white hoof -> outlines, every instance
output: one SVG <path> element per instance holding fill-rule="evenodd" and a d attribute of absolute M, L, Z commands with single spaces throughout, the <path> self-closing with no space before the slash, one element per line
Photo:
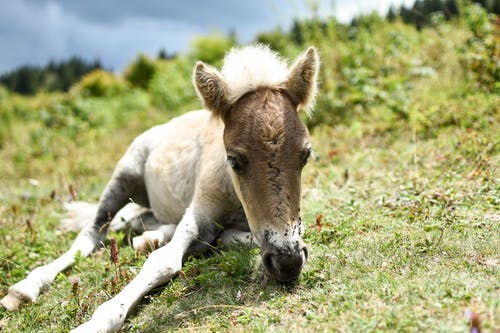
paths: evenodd
<path fill-rule="evenodd" d="M 95 311 L 90 321 L 86 322 L 74 329 L 69 332 L 72 333 L 109 333 L 118 331 L 122 327 L 126 317 L 126 310 L 121 306 L 115 306 L 114 302 L 109 301 L 99 306 Z"/>
<path fill-rule="evenodd" d="M 139 252 L 153 251 L 153 250 L 164 245 L 164 236 L 163 232 L 159 231 L 145 231 L 142 235 L 134 237 L 132 241 L 134 249 Z"/>
<path fill-rule="evenodd" d="M 100 327 L 98 325 L 91 321 L 85 323 L 70 331 L 70 333 L 107 333 L 117 331 L 115 330 L 107 330 L 106 328 Z"/>
<path fill-rule="evenodd" d="M 10 289 L 8 293 L 0 302 L 0 303 L 3 307 L 9 311 L 15 311 L 19 309 L 23 304 L 31 301 L 29 298 L 14 290 Z"/>

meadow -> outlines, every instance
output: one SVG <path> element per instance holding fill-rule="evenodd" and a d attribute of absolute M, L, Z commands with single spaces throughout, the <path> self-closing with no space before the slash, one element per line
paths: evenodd
<path fill-rule="evenodd" d="M 300 22 L 300 37 L 278 29 L 256 36 L 291 60 L 309 45 L 316 45 L 321 55 L 320 91 L 313 116 L 302 115 L 312 134 L 314 157 L 304 170 L 302 209 L 310 258 L 298 282 L 282 285 L 266 277 L 258 261 L 259 250 L 241 247 L 217 249 L 188 259 L 181 275 L 143 300 L 127 318 L 122 332 L 211 331 L 294 332 L 465 332 L 470 328 L 467 313 L 479 314 L 484 332 L 500 330 L 500 73 L 500 47 L 499 30 L 479 6 L 466 6 L 461 17 L 449 21 L 436 14 L 431 24 L 420 31 L 399 21 L 389 22 L 375 15 L 360 17 L 354 26 L 316 19 Z M 195 40 L 190 52 L 168 60 L 140 56 L 120 75 L 99 70 L 88 74 L 67 93 L 39 93 L 34 96 L 17 95 L 0 86 L 0 296 L 5 295 L 9 286 L 21 280 L 32 269 L 58 257 L 69 247 L 76 234 L 62 232 L 58 226 L 62 202 L 74 199 L 96 202 L 116 163 L 135 136 L 154 125 L 201 106 L 191 85 L 191 71 L 197 58 L 220 67 L 224 52 L 236 43 L 234 39 L 216 34 Z M 111 262 L 109 244 L 88 258 L 79 258 L 75 266 L 62 273 L 37 302 L 12 313 L 0 307 L 0 332 L 65 332 L 89 319 L 97 306 L 117 293 L 139 270 L 146 257 L 129 247 L 131 232 L 110 234 L 119 244 L 118 262 Z"/>

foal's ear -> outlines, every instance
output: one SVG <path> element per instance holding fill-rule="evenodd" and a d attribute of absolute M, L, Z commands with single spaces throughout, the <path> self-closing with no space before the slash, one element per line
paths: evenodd
<path fill-rule="evenodd" d="M 285 84 L 285 87 L 293 101 L 300 107 L 308 110 L 312 108 L 317 89 L 317 79 L 319 68 L 319 57 L 315 47 L 310 47 L 304 54 L 298 57 L 292 66 L 287 80 Z"/>
<path fill-rule="evenodd" d="M 222 117 L 228 112 L 230 105 L 228 98 L 228 90 L 227 85 L 219 72 L 214 68 L 205 64 L 202 62 L 198 61 L 193 72 L 193 83 L 199 96 L 205 107 L 216 115 Z"/>

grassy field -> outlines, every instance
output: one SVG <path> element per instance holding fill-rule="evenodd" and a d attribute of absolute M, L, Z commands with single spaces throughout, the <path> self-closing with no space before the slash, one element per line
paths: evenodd
<path fill-rule="evenodd" d="M 470 324 L 465 312 L 479 313 L 485 333 L 500 329 L 500 102 L 499 91 L 478 83 L 476 75 L 467 72 L 457 50 L 472 34 L 460 23 L 417 32 L 405 25 L 375 22 L 380 32 L 370 36 L 359 30 L 354 41 L 340 38 L 334 49 L 327 37 L 311 36 L 323 56 L 322 85 L 316 113 L 309 122 L 316 156 L 305 169 L 302 207 L 310 258 L 298 282 L 284 286 L 266 278 L 258 262 L 259 250 L 242 248 L 220 249 L 188 260 L 181 275 L 140 303 L 128 317 L 122 332 L 204 331 L 303 332 L 467 332 Z M 196 100 L 175 102 L 181 105 L 169 113 L 156 105 L 154 91 L 130 88 L 116 96 L 86 96 L 77 92 L 21 97 L 0 90 L 0 144 L 0 295 L 34 268 L 56 258 L 68 249 L 75 234 L 64 234 L 57 228 L 61 202 L 70 199 L 69 186 L 75 188 L 78 199 L 96 202 L 117 160 L 137 133 L 196 106 Z M 79 258 L 76 265 L 57 277 L 55 283 L 41 295 L 38 301 L 13 313 L 0 309 L 0 332 L 65 332 L 90 318 L 94 308 L 117 293 L 137 273 L 146 257 L 129 247 L 130 233 L 111 233 L 119 242 L 119 260 L 115 265 L 110 260 L 109 245 L 88 258 Z M 362 47 L 359 60 L 352 59 Z"/>

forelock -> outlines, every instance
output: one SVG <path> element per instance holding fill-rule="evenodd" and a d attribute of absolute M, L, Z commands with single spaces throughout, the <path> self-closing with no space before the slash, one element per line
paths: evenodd
<path fill-rule="evenodd" d="M 286 81 L 289 74 L 289 71 L 287 62 L 267 46 L 259 44 L 238 48 L 233 48 L 225 57 L 223 66 L 221 72 L 227 85 L 229 94 L 228 99 L 230 103 L 233 103 L 245 94 L 258 88 L 263 87 L 277 88 Z"/>

